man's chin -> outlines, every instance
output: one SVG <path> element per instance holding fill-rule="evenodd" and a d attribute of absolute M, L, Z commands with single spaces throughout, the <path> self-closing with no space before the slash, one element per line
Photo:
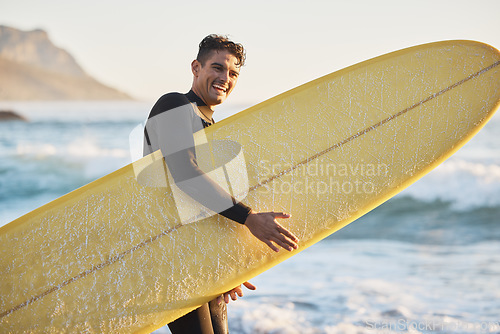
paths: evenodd
<path fill-rule="evenodd" d="M 218 105 L 224 102 L 227 96 L 223 96 L 219 95 L 213 98 L 213 105 Z"/>

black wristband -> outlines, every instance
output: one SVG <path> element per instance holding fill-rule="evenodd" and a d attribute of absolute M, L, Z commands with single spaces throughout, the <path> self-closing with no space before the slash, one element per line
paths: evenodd
<path fill-rule="evenodd" d="M 237 222 L 241 224 L 244 224 L 251 211 L 251 208 L 240 202 L 238 202 L 230 208 L 220 212 L 221 215 L 227 218 Z"/>

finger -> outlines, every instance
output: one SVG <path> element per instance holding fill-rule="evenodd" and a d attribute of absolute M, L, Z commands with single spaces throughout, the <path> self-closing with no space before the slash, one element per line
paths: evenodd
<path fill-rule="evenodd" d="M 298 248 L 298 245 L 292 241 L 288 240 L 290 239 L 284 239 L 286 240 L 282 241 L 285 246 L 287 247 L 286 249 L 290 251 L 291 251 Z"/>
<path fill-rule="evenodd" d="M 269 236 L 265 237 L 264 237 L 263 241 L 266 240 L 272 241 L 280 246 L 290 251 L 293 249 L 288 249 L 290 248 L 284 245 L 288 245 L 294 249 L 298 249 L 298 245 L 293 241 L 286 237 L 284 233 L 287 232 L 291 235 L 294 236 L 289 231 L 284 228 L 278 223 L 275 224 L 277 224 L 276 228 L 272 230 Z"/>
<path fill-rule="evenodd" d="M 244 282 L 243 284 L 247 289 L 252 290 L 256 290 L 256 285 L 255 287 L 252 283 L 248 282 Z"/>
<path fill-rule="evenodd" d="M 239 297 L 243 297 L 243 292 L 241 288 L 241 286 L 238 287 L 234 290 Z"/>
<path fill-rule="evenodd" d="M 279 252 L 279 248 L 277 247 L 268 240 L 267 239 L 263 239 L 265 240 L 262 240 L 265 244 L 269 246 L 274 252 Z"/>
<path fill-rule="evenodd" d="M 225 293 L 224 296 L 224 300 L 227 305 L 229 302 L 229 293 Z"/>
<path fill-rule="evenodd" d="M 283 235 L 280 235 L 279 240 L 280 240 L 294 249 L 296 249 L 298 248 L 298 244 L 294 241 L 290 239 Z"/>
<path fill-rule="evenodd" d="M 231 291 L 230 296 L 231 294 L 231 299 L 234 301 L 238 300 L 237 299 L 237 295 L 235 291 L 233 291 L 235 290 Z"/>
<path fill-rule="evenodd" d="M 295 249 L 299 248 L 298 247 L 297 243 L 298 241 L 298 239 L 296 238 L 294 239 L 289 236 L 289 235 L 282 232 L 283 233 L 275 234 L 274 237 L 275 238 L 289 245 Z M 293 233 L 291 236 L 293 237 Z"/>
<path fill-rule="evenodd" d="M 298 242 L 299 240 L 294 234 L 282 226 L 280 225 L 278 229 L 280 233 L 281 233 L 287 237 L 295 242 Z"/>
<path fill-rule="evenodd" d="M 279 238 L 274 237 L 270 239 L 275 243 L 275 244 L 284 249 L 290 251 L 293 249 L 291 246 L 284 242 Z"/>
<path fill-rule="evenodd" d="M 298 246 L 296 243 L 282 235 L 280 235 L 271 240 L 274 242 L 279 246 L 289 251 L 291 251 L 298 248 Z"/>

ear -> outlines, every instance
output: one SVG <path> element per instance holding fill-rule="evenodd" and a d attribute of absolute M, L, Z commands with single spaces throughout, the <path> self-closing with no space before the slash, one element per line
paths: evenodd
<path fill-rule="evenodd" d="M 201 63 L 197 60 L 195 58 L 191 64 L 191 66 L 192 72 L 195 77 L 197 77 L 200 69 L 201 67 Z"/>

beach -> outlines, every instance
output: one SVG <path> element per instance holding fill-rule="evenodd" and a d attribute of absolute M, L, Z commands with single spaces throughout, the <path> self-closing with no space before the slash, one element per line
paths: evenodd
<path fill-rule="evenodd" d="M 491 333 L 500 331 L 500 159 L 500 115 L 496 114 L 480 133 L 442 165 L 392 199 L 333 235 L 252 280 L 258 289 L 254 292 L 247 292 L 243 298 L 228 307 L 230 333 Z M 14 110 L 28 120 L 0 122 L 0 225 L 4 225 L 22 215 L 42 205 L 125 165 L 141 150 L 140 144 L 130 149 L 131 132 L 146 119 L 152 103 L 126 101 L 119 102 L 4 102 L 0 104 L 1 110 Z M 155 333 L 170 333 L 166 326 Z M 224 112 L 225 116 L 238 111 Z M 220 120 L 216 111 L 214 118 Z"/>

